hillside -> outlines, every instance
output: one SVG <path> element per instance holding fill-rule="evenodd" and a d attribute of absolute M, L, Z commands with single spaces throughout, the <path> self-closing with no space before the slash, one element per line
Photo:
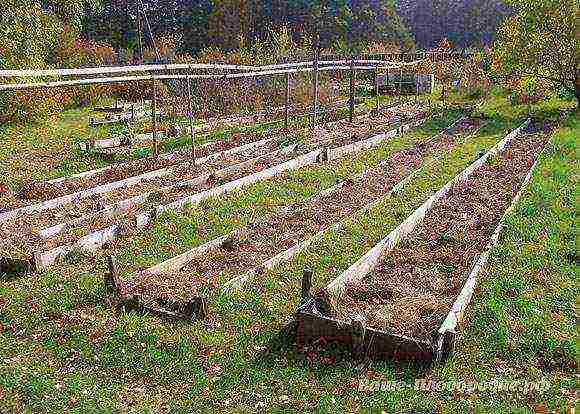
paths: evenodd
<path fill-rule="evenodd" d="M 489 44 L 493 41 L 494 33 L 503 19 L 510 11 L 501 0 L 397 0 L 397 9 L 403 21 L 412 34 L 418 48 L 434 48 L 443 38 L 449 38 L 455 46 L 464 47 L 476 44 Z"/>

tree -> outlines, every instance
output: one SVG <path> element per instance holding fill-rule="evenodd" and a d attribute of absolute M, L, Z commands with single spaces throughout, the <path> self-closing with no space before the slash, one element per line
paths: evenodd
<path fill-rule="evenodd" d="M 416 68 L 419 73 L 428 74 L 433 74 L 434 78 L 442 85 L 441 98 L 444 103 L 447 98 L 448 93 L 451 88 L 453 81 L 460 77 L 460 70 L 461 64 L 460 59 L 455 59 L 449 58 L 453 51 L 453 46 L 448 39 L 443 39 L 438 47 L 429 52 L 428 56 Z"/>
<path fill-rule="evenodd" d="M 492 52 L 492 67 L 495 73 L 506 78 L 535 78 L 539 80 L 545 80 L 574 94 L 580 107 L 580 70 L 579 66 L 580 48 L 580 37 L 577 33 L 577 20 L 580 16 L 580 2 L 576 0 L 506 0 L 516 11 L 515 15 L 507 19 L 499 31 L 499 35 Z"/>

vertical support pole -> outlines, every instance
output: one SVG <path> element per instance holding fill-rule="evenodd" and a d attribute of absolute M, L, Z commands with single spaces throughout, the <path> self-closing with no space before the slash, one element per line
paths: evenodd
<path fill-rule="evenodd" d="M 143 51 L 142 32 L 142 28 L 141 15 L 138 11 L 137 15 L 138 31 L 138 32 L 139 54 L 140 52 L 139 61 L 142 62 L 143 60 Z"/>
<path fill-rule="evenodd" d="M 289 71 L 286 75 L 286 83 L 285 104 L 285 122 L 284 120 L 285 129 L 288 130 L 289 126 L 289 115 L 290 95 L 290 73 Z"/>
<path fill-rule="evenodd" d="M 354 67 L 354 55 L 351 56 L 350 67 L 350 72 L 349 95 L 349 122 L 353 124 L 354 112 L 354 103 L 355 105 L 354 99 L 355 77 L 354 79 L 355 74 Z"/>
<path fill-rule="evenodd" d="M 153 95 L 152 98 L 153 99 L 152 106 L 152 111 L 153 133 L 153 149 L 154 157 L 157 158 L 159 153 L 159 149 L 157 137 L 157 100 L 157 96 L 155 80 L 153 77 L 152 82 Z"/>
<path fill-rule="evenodd" d="M 131 142 L 133 142 L 135 137 L 135 121 L 136 123 L 135 114 L 135 105 L 133 101 L 131 104 L 131 116 L 129 132 Z"/>
<path fill-rule="evenodd" d="M 174 119 L 177 117 L 177 102 L 175 94 L 172 98 L 172 115 Z"/>
<path fill-rule="evenodd" d="M 317 119 L 318 107 L 319 72 L 319 47 L 318 41 L 315 48 L 314 65 L 313 63 L 314 77 L 314 87 L 313 108 L 311 124 L 311 129 L 313 130 L 316 124 Z"/>
<path fill-rule="evenodd" d="M 415 83 L 416 87 L 415 102 L 418 103 L 419 99 L 419 77 L 416 71 L 415 74 Z"/>
<path fill-rule="evenodd" d="M 400 66 L 399 81 L 399 102 L 403 101 L 402 100 L 402 91 L 403 73 L 403 66 Z"/>
<path fill-rule="evenodd" d="M 306 301 L 310 298 L 310 292 L 312 284 L 312 277 L 313 273 L 311 269 L 307 268 L 306 267 L 303 271 L 303 276 L 302 280 L 301 293 L 300 306 L 304 305 Z"/>
<path fill-rule="evenodd" d="M 379 76 L 378 67 L 375 68 L 374 77 L 374 88 L 376 103 L 376 109 L 377 113 L 379 112 L 380 108 L 380 102 L 379 83 Z"/>
<path fill-rule="evenodd" d="M 193 165 L 196 165 L 196 152 L 195 141 L 194 120 L 192 100 L 191 89 L 191 84 L 189 74 L 186 78 L 187 82 L 187 89 L 188 109 L 188 113 L 190 129 L 191 141 L 192 153 Z"/>
<path fill-rule="evenodd" d="M 389 75 L 389 69 L 387 66 L 386 70 L 386 74 L 385 72 L 386 78 L 386 87 L 387 95 L 390 96 L 390 92 Z"/>

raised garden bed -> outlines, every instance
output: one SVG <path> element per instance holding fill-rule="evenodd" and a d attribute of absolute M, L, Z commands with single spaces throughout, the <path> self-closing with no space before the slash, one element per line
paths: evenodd
<path fill-rule="evenodd" d="M 99 225 L 110 224 L 117 220 L 120 213 L 135 213 L 150 208 L 154 204 L 166 199 L 200 191 L 215 186 L 221 180 L 227 180 L 234 176 L 242 176 L 261 165 L 274 164 L 292 157 L 292 150 L 278 150 L 273 147 L 264 147 L 260 150 L 265 154 L 256 157 L 253 149 L 244 154 L 238 154 L 234 156 L 219 158 L 202 166 L 181 165 L 162 177 L 152 177 L 135 184 L 122 186 L 115 189 L 105 186 L 102 193 L 95 193 L 82 199 L 72 198 L 69 203 L 33 213 L 17 215 L 0 224 L 3 232 L 16 235 L 16 239 L 11 237 L 0 243 L 4 246 L 7 241 L 16 246 L 18 240 L 38 246 L 39 237 L 43 248 L 68 241 L 80 236 L 79 232 L 70 233 L 72 229 L 85 229 L 85 234 Z"/>
<path fill-rule="evenodd" d="M 205 297 L 214 289 L 218 288 L 220 278 L 226 276 L 226 288 L 237 288 L 253 276 L 261 274 L 265 269 L 270 269 L 282 261 L 288 260 L 321 237 L 325 231 L 338 226 L 344 218 L 360 214 L 388 197 L 395 191 L 434 154 L 448 149 L 478 130 L 481 123 L 480 119 L 461 119 L 443 132 L 412 147 L 398 152 L 379 166 L 365 172 L 354 179 L 341 183 L 298 205 L 283 209 L 279 212 L 191 250 L 183 254 L 144 271 L 134 277 L 134 286 L 128 290 L 134 301 L 137 297 L 144 307 L 164 308 L 158 303 L 168 301 L 178 303 L 205 303 Z"/>
<path fill-rule="evenodd" d="M 282 121 L 284 118 L 267 118 L 271 115 L 282 112 L 286 109 L 282 107 L 280 108 L 275 108 L 271 111 L 262 111 L 254 114 L 246 115 L 239 115 L 228 117 L 218 117 L 205 120 L 203 125 L 194 126 L 194 133 L 198 134 L 202 133 L 207 134 L 223 128 L 228 128 L 237 127 L 259 123 L 276 123 Z M 152 145 L 153 136 L 150 126 L 146 133 L 138 135 L 134 137 L 116 137 L 93 141 L 90 146 L 98 150 L 102 153 L 110 156 L 138 148 Z M 309 114 L 309 108 L 305 107 L 291 106 L 289 110 L 289 117 L 295 117 L 304 116 Z M 160 140 L 164 140 L 171 134 L 159 126 L 157 137 Z M 321 114 L 341 108 L 344 103 L 333 105 L 325 110 L 320 111 Z M 191 129 L 185 126 L 182 130 L 186 133 L 190 133 Z"/>
<path fill-rule="evenodd" d="M 101 180 L 106 182 L 100 185 L 95 185 L 83 190 L 58 196 L 57 198 L 0 214 L 0 221 L 5 221 L 13 217 L 20 223 L 24 221 L 34 222 L 36 226 L 49 225 L 45 223 L 39 224 L 36 212 L 42 212 L 65 207 L 53 213 L 44 213 L 45 221 L 56 219 L 61 221 L 69 214 L 74 217 L 80 215 L 85 214 L 90 210 L 98 210 L 108 203 L 128 198 L 147 191 L 155 187 L 165 187 L 177 182 L 193 178 L 203 172 L 248 159 L 251 154 L 246 155 L 240 154 L 241 150 L 259 149 L 258 155 L 273 149 L 274 142 L 270 140 L 264 140 L 246 146 L 236 147 L 225 152 L 208 155 L 204 159 L 198 160 L 197 164 L 206 164 L 201 170 L 197 165 L 193 167 L 189 162 L 154 170 L 109 183 L 110 177 L 125 172 L 140 168 L 140 165 L 127 165 L 125 170 L 109 169 L 93 176 L 53 183 L 49 182 L 48 185 L 39 185 L 36 192 L 31 190 L 27 193 L 32 196 L 36 193 L 59 194 L 63 187 L 67 189 L 78 188 L 84 180 L 97 183 Z M 332 145 L 336 147 L 355 142 L 379 129 L 383 129 L 394 123 L 388 119 L 380 118 L 383 122 L 377 129 L 377 121 L 368 128 L 360 124 L 352 126 L 341 135 L 336 131 L 343 131 L 347 127 L 340 123 L 333 126 L 331 130 L 332 134 L 317 134 L 308 141 L 311 147 L 329 144 L 332 140 Z M 230 154 L 237 154 L 221 160 L 209 162 L 211 159 Z"/>
<path fill-rule="evenodd" d="M 179 181 L 163 189 L 156 180 L 151 183 L 153 191 L 149 191 L 129 197 L 126 189 L 118 191 L 120 198 L 107 206 L 104 197 L 76 201 L 71 197 L 72 207 L 68 212 L 46 206 L 46 212 L 21 216 L 16 215 L 10 220 L 2 225 L 5 236 L 5 254 L 15 260 L 21 257 L 28 257 L 26 251 L 35 250 L 31 259 L 37 269 L 41 269 L 75 246 L 92 249 L 124 232 L 126 228 L 141 228 L 146 225 L 156 216 L 166 210 L 181 209 L 185 204 L 196 203 L 205 198 L 220 194 L 260 180 L 269 178 L 281 171 L 302 166 L 304 161 L 293 161 L 292 154 L 288 153 L 281 158 L 277 156 L 268 156 L 243 162 L 234 169 L 228 167 L 219 175 L 199 176 L 190 182 L 184 180 L 183 174 L 179 174 Z M 352 144 L 359 138 L 353 135 L 328 143 L 331 147 L 342 144 L 351 144 L 338 147 L 340 152 L 333 155 L 332 151 L 318 149 L 310 152 L 304 160 L 308 163 L 313 162 L 314 158 L 322 160 L 327 159 L 329 152 L 333 158 L 373 146 L 387 138 L 385 133 L 367 140 Z M 388 136 L 393 136 L 410 126 L 394 131 Z M 150 204 L 166 203 L 150 210 Z M 283 160 L 280 171 L 273 165 Z M 132 219 L 128 224 L 124 218 Z M 29 230 L 25 233 L 26 222 Z M 97 228 L 104 229 L 92 233 Z M 82 210 L 83 206 L 89 210 Z"/>
<path fill-rule="evenodd" d="M 118 181 L 149 172 L 166 168 L 177 164 L 191 161 L 191 148 L 187 148 L 160 155 L 158 158 L 146 158 L 120 163 L 105 167 L 47 181 L 29 181 L 25 183 L 19 197 L 3 198 L 3 211 L 0 211 L 0 221 L 3 220 L 8 210 L 14 210 L 38 201 L 53 199 L 108 183 Z M 258 135 L 251 133 L 236 133 L 229 139 L 212 142 L 196 147 L 196 155 L 199 159 L 199 162 L 203 162 L 203 158 L 226 151 L 230 154 L 243 151 L 253 146 L 265 143 L 268 139 L 258 140 Z M 276 139 L 272 136 L 269 140 Z M 363 115 L 356 118 L 364 118 Z"/>
<path fill-rule="evenodd" d="M 297 334 L 301 345 L 323 337 L 327 341 L 338 341 L 349 345 L 357 355 L 431 361 L 446 356 L 453 347 L 453 334 L 472 293 L 476 275 L 484 264 L 491 245 L 497 240 L 506 212 L 514 206 L 523 187 L 530 178 L 535 159 L 548 141 L 547 135 L 542 133 L 525 133 L 525 125 L 508 136 L 432 197 L 412 215 L 357 262 L 325 287 L 317 292 L 299 309 Z"/>
<path fill-rule="evenodd" d="M 85 190 L 105 184 L 118 181 L 146 173 L 163 169 L 182 163 L 190 164 L 191 160 L 191 148 L 160 156 L 158 159 L 148 158 L 125 162 L 100 169 L 78 174 L 74 176 L 56 179 L 45 182 L 29 182 L 25 184 L 21 199 L 14 200 L 10 207 L 16 208 L 30 203 L 30 200 L 49 200 Z M 196 148 L 197 164 L 202 163 L 208 159 L 212 159 L 220 156 L 233 154 L 266 144 L 276 138 L 260 139 L 254 134 L 235 134 L 231 139 L 207 143 Z"/>
<path fill-rule="evenodd" d="M 135 108 L 134 112 L 125 112 L 125 108 L 120 108 L 120 110 L 113 113 L 98 117 L 89 117 L 89 126 L 97 126 L 117 123 L 124 122 L 132 122 L 141 119 L 146 118 L 151 116 L 151 110 L 143 110 Z M 160 116 L 164 116 L 161 113 Z"/>

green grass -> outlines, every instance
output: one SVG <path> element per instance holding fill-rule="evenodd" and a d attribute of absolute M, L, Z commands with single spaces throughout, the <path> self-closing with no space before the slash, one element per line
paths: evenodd
<path fill-rule="evenodd" d="M 129 241 L 129 244 L 121 249 L 120 259 L 128 272 L 136 267 L 147 267 L 181 253 L 213 238 L 218 237 L 271 211 L 278 207 L 303 200 L 333 185 L 338 181 L 351 177 L 384 160 L 397 151 L 410 147 L 434 135 L 452 123 L 459 115 L 458 111 L 449 111 L 438 115 L 424 123 L 420 128 L 382 144 L 375 150 L 362 153 L 354 158 L 345 158 L 329 164 L 289 172 L 274 180 L 259 183 L 234 193 L 226 198 L 211 199 L 203 202 L 202 207 L 190 210 L 187 215 L 180 215 L 170 212 L 166 213 L 152 226 L 151 230 Z"/>
<path fill-rule="evenodd" d="M 499 245 L 495 248 L 483 275 L 469 313 L 465 333 L 461 338 L 461 351 L 442 370 L 456 373 L 469 372 L 478 380 L 490 380 L 497 376 L 497 363 L 505 363 L 510 369 L 506 379 L 546 380 L 552 385 L 548 393 L 537 400 L 537 403 L 564 410 L 566 403 L 572 401 L 564 390 L 579 386 L 574 377 L 578 357 L 576 317 L 574 312 L 579 278 L 575 228 L 578 224 L 576 215 L 578 162 L 577 143 L 580 136 L 580 119 L 574 116 L 554 137 L 548 150 L 541 159 L 528 188 L 515 213 L 508 218 Z M 510 399 L 504 397 L 503 406 L 508 408 Z"/>
<path fill-rule="evenodd" d="M 81 151 L 76 149 L 75 144 L 93 139 L 109 137 L 128 132 L 123 124 L 116 124 L 90 127 L 88 123 L 89 116 L 95 115 L 90 108 L 68 110 L 59 115 L 37 123 L 0 125 L 0 184 L 4 183 L 17 190 L 24 180 L 45 180 L 65 176 L 108 165 L 112 161 L 104 158 L 94 151 Z M 222 128 L 207 134 L 197 134 L 196 145 L 201 145 L 211 141 L 231 138 L 234 134 L 243 133 L 261 135 L 274 134 L 284 126 L 278 122 L 268 122 L 254 125 L 226 128 Z M 161 142 L 161 151 L 166 152 L 190 146 L 192 140 L 184 135 L 176 139 L 169 139 Z M 116 157 L 114 161 L 142 158 L 151 155 L 152 149 L 143 147 Z M 292 117 L 289 124 L 294 129 L 306 124 L 304 117 Z M 145 126 L 147 120 L 139 124 Z"/>
<path fill-rule="evenodd" d="M 14 280 L 0 282 L 0 411 L 15 412 L 51 411 L 56 412 L 160 411 L 181 412 L 361 412 L 532 412 L 539 404 L 555 410 L 574 400 L 570 391 L 578 386 L 574 376 L 577 357 L 575 312 L 577 285 L 576 219 L 578 162 L 576 145 L 580 131 L 578 117 L 571 118 L 554 138 L 515 213 L 509 219 L 475 292 L 455 355 L 443 365 L 430 368 L 391 362 L 354 363 L 343 349 L 332 346 L 315 354 L 297 352 L 289 330 L 298 301 L 302 270 L 306 265 L 314 270 L 314 287 L 320 287 L 338 275 L 432 194 L 522 120 L 526 109 L 514 108 L 499 98 L 485 105 L 483 112 L 492 116 L 491 122 L 476 136 L 423 169 L 396 197 L 391 198 L 300 254 L 296 259 L 265 274 L 236 294 L 211 297 L 209 318 L 192 323 L 169 323 L 153 317 L 121 312 L 108 306 L 102 277 L 105 267 L 103 256 Z M 285 204 L 305 198 L 386 158 L 390 154 L 428 136 L 450 121 L 450 115 L 365 154 L 333 165 L 300 171 L 282 177 L 277 187 L 261 183 L 221 199 L 208 200 L 203 209 L 190 211 L 186 216 L 164 216 L 149 230 L 121 245 L 123 267 L 138 258 L 137 266 L 148 266 L 225 232 Z M 362 392 L 357 389 L 359 379 L 368 378 L 409 382 L 425 377 L 441 381 L 458 380 L 469 381 L 499 378 L 549 381 L 551 388 L 546 394 L 521 397 L 511 394 L 428 392 L 412 390 Z M 546 117 L 560 112 L 545 110 Z"/>

